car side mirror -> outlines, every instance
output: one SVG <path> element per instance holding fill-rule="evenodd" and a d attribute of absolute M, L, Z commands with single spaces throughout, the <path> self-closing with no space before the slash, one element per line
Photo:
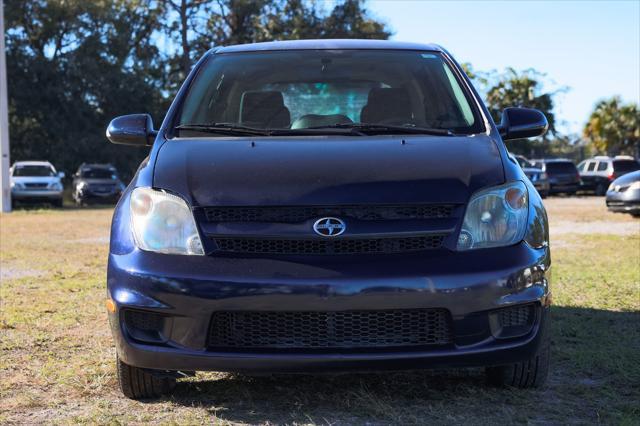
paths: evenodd
<path fill-rule="evenodd" d="M 544 135 L 548 129 L 548 121 L 543 113 L 535 109 L 515 107 L 507 108 L 503 111 L 500 125 L 498 125 L 498 130 L 504 141 L 508 140 L 521 139 L 535 137 Z"/>
<path fill-rule="evenodd" d="M 64 179 L 65 177 L 66 176 L 64 172 L 58 172 L 57 175 L 60 179 Z"/>
<path fill-rule="evenodd" d="M 151 145 L 158 132 L 153 129 L 152 117 L 148 114 L 132 114 L 117 117 L 111 121 L 106 131 L 107 138 L 114 144 L 119 144 L 145 146 Z"/>

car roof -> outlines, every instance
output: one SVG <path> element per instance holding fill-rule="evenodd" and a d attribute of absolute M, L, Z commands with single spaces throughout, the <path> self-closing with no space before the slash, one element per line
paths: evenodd
<path fill-rule="evenodd" d="M 99 163 L 88 163 L 84 164 L 84 163 L 78 167 L 81 169 L 86 168 L 94 168 L 115 169 L 114 165 L 109 164 Z"/>
<path fill-rule="evenodd" d="M 569 162 L 573 163 L 573 161 L 569 159 L 559 158 L 555 158 L 553 159 L 541 159 L 531 160 L 534 162 L 550 163 L 557 162 Z"/>
<path fill-rule="evenodd" d="M 46 161 L 17 161 L 12 165 L 14 166 L 18 165 L 23 166 L 48 166 L 53 167 L 53 166 L 50 162 Z"/>
<path fill-rule="evenodd" d="M 215 53 L 250 52 L 259 51 L 304 50 L 354 49 L 376 49 L 399 50 L 414 50 L 444 52 L 443 48 L 435 44 L 427 44 L 382 40 L 344 39 L 316 39 L 314 40 L 301 40 L 279 41 L 246 44 L 218 47 L 211 50 Z"/>

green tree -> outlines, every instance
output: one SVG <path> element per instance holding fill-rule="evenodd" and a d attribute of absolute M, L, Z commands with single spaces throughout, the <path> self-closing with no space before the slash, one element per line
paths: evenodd
<path fill-rule="evenodd" d="M 11 0 L 6 2 L 7 46 L 11 147 L 12 159 L 45 159 L 51 161 L 57 167 L 68 172 L 74 171 L 82 161 L 115 162 L 128 176 L 145 153 L 130 150 L 126 152 L 105 142 L 104 130 L 110 118 L 116 115 L 149 110 L 161 119 L 163 102 L 160 94 L 161 76 L 159 53 L 152 40 L 153 33 L 159 29 L 157 21 L 160 11 L 151 1 L 117 1 L 86 2 L 79 0 L 60 1 L 32 0 Z"/>
<path fill-rule="evenodd" d="M 389 34 L 384 25 L 370 18 L 361 0 L 347 0 L 336 4 L 327 12 L 319 2 L 300 0 L 101 0 L 5 0 L 5 8 L 11 144 L 11 155 L 14 160 L 45 159 L 68 173 L 74 171 L 81 162 L 112 162 L 129 178 L 148 150 L 123 149 L 106 143 L 104 132 L 109 120 L 118 115 L 139 112 L 150 112 L 157 124 L 161 121 L 171 99 L 195 60 L 213 45 L 285 39 L 317 38 L 341 35 L 347 37 L 386 38 Z"/>
<path fill-rule="evenodd" d="M 538 156 L 550 153 L 550 144 L 552 140 L 559 140 L 556 128 L 556 117 L 554 111 L 554 98 L 556 94 L 567 89 L 563 88 L 553 91 L 546 91 L 544 87 L 545 83 L 545 75 L 533 69 L 529 69 L 519 72 L 512 68 L 507 68 L 502 74 L 495 71 L 487 72 L 475 71 L 470 64 L 463 64 L 464 70 L 477 87 L 480 93 L 484 94 L 486 104 L 494 121 L 499 124 L 504 109 L 508 107 L 525 107 L 537 109 L 544 113 L 549 123 L 549 130 L 546 135 L 542 137 L 542 142 L 525 139 L 508 141 L 508 147 L 511 152 L 528 156 Z"/>
<path fill-rule="evenodd" d="M 583 130 L 583 135 L 597 152 L 613 155 L 619 154 L 640 155 L 640 110 L 635 103 L 624 104 L 621 98 L 616 96 L 610 99 L 598 102 Z"/>
<path fill-rule="evenodd" d="M 213 46 L 230 45 L 257 42 L 318 38 L 348 38 L 387 39 L 391 34 L 384 23 L 378 21 L 371 17 L 362 0 L 345 0 L 334 5 L 330 11 L 326 11 L 317 1 L 293 0 L 166 0 L 168 4 L 165 18 L 167 34 L 178 48 L 169 59 L 173 90 L 179 85 L 196 59 Z"/>
<path fill-rule="evenodd" d="M 496 122 L 500 122 L 502 111 L 508 107 L 525 107 L 537 109 L 544 113 L 549 123 L 549 133 L 552 135 L 556 133 L 556 121 L 554 111 L 554 104 L 553 97 L 558 92 L 547 92 L 543 91 L 543 84 L 544 74 L 532 69 L 519 72 L 512 68 L 508 68 L 505 73 L 492 77 L 488 80 L 491 87 L 487 90 L 486 97 L 487 106 L 493 118 Z M 494 80 L 493 85 L 490 81 Z"/>

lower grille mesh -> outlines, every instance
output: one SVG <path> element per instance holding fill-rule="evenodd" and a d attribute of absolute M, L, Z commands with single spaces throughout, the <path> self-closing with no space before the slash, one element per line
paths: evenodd
<path fill-rule="evenodd" d="M 214 238 L 218 251 L 223 252 L 253 254 L 315 254 L 319 255 L 334 254 L 391 253 L 399 253 L 435 249 L 441 247 L 444 235 L 430 235 L 428 236 L 397 238 L 351 239 L 320 240 L 316 239 L 274 239 L 252 238 Z"/>
<path fill-rule="evenodd" d="M 534 305 L 523 305 L 503 309 L 499 311 L 499 319 L 501 327 L 515 327 L 524 326 L 530 324 L 533 319 L 534 311 Z"/>
<path fill-rule="evenodd" d="M 438 345 L 446 345 L 452 341 L 452 336 L 448 311 L 441 309 L 409 309 L 404 310 L 349 311 L 329 312 L 278 312 L 274 311 L 262 312 L 216 312 L 212 318 L 208 345 L 210 349 L 309 349 L 336 348 L 350 349 Z"/>
<path fill-rule="evenodd" d="M 164 322 L 164 317 L 158 314 L 151 312 L 145 312 L 129 310 L 125 310 L 124 313 L 125 322 L 130 329 L 133 329 L 145 331 L 156 331 L 162 329 Z"/>

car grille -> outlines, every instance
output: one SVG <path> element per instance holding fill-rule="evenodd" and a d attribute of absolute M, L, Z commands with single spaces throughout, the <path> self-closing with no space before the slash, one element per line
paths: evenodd
<path fill-rule="evenodd" d="M 43 189 L 48 187 L 48 183 L 25 183 L 25 188 L 30 189 Z"/>
<path fill-rule="evenodd" d="M 522 305 L 503 309 L 499 311 L 499 319 L 501 327 L 515 327 L 524 326 L 532 322 L 534 314 L 534 305 Z"/>
<path fill-rule="evenodd" d="M 455 206 L 434 204 L 433 205 L 363 206 L 336 206 L 324 207 L 320 206 L 278 207 L 207 207 L 203 209 L 207 222 L 256 222 L 279 223 L 297 223 L 321 217 L 332 216 L 362 220 L 396 220 L 442 218 L 447 218 L 451 216 Z"/>
<path fill-rule="evenodd" d="M 106 185 L 92 184 L 94 185 L 89 185 L 88 189 L 91 191 L 96 192 L 113 192 L 116 186 L 112 185 Z"/>
<path fill-rule="evenodd" d="M 147 331 L 155 330 L 159 330 L 162 328 L 164 321 L 164 317 L 159 314 L 151 312 L 145 312 L 130 310 L 125 310 L 124 313 L 125 322 L 129 328 Z"/>
<path fill-rule="evenodd" d="M 440 248 L 445 235 L 429 235 L 425 236 L 396 238 L 345 238 L 328 240 L 310 239 L 283 239 L 261 238 L 213 238 L 219 252 L 251 254 L 283 254 L 287 255 L 306 254 L 324 255 L 341 254 L 384 254 L 420 251 Z"/>
<path fill-rule="evenodd" d="M 443 309 L 409 309 L 405 310 L 387 310 L 316 312 L 312 311 L 288 312 L 271 311 L 265 312 L 217 312 L 213 315 L 210 327 L 208 349 L 322 349 L 339 348 L 346 349 L 444 345 L 451 343 L 452 337 L 449 312 Z"/>

